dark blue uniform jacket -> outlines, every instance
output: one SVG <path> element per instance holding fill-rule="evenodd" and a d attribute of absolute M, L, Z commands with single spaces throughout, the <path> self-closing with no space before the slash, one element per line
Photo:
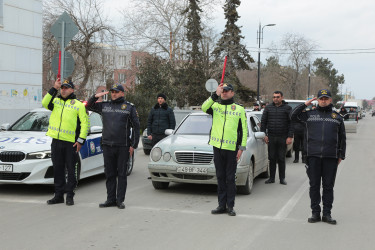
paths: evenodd
<path fill-rule="evenodd" d="M 292 111 L 291 116 L 292 121 L 301 121 L 304 125 L 306 129 L 305 140 L 305 147 L 307 150 L 307 156 L 311 156 L 323 158 L 338 158 L 345 159 L 346 143 L 346 136 L 343 118 L 341 115 L 332 109 L 332 104 L 326 107 L 322 107 L 318 106 L 317 109 L 304 112 L 301 112 L 306 108 L 306 104 L 301 104 Z"/>

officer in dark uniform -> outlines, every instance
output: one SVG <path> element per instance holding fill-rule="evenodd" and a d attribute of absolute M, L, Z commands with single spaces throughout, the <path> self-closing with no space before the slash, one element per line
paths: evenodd
<path fill-rule="evenodd" d="M 333 110 L 332 100 L 330 90 L 323 89 L 318 92 L 318 98 L 314 98 L 296 107 L 291 114 L 292 121 L 299 121 L 303 122 L 306 128 L 306 144 L 307 154 L 306 171 L 310 181 L 310 193 L 312 216 L 308 220 L 309 223 L 314 223 L 322 220 L 330 224 L 336 224 L 336 220 L 332 219 L 331 214 L 332 205 L 334 197 L 333 190 L 336 176 L 337 168 L 341 161 L 345 159 L 346 143 L 346 136 L 343 118 L 340 114 Z M 316 99 L 318 99 L 318 105 L 316 109 L 304 112 L 301 112 Z M 320 191 L 321 187 L 321 181 L 323 186 L 323 193 L 322 197 L 323 205 L 323 214 L 322 218 L 320 217 L 321 209 L 320 205 L 321 199 Z"/>
<path fill-rule="evenodd" d="M 98 113 L 102 115 L 103 124 L 102 143 L 106 180 L 107 196 L 107 200 L 98 206 L 102 208 L 116 206 L 120 209 L 125 209 L 124 203 L 127 184 L 127 164 L 128 160 L 138 145 L 140 134 L 140 127 L 138 114 L 134 105 L 124 99 L 124 89 L 122 85 L 114 84 L 111 89 L 111 101 L 107 102 L 96 102 L 98 98 L 108 93 L 108 91 L 99 93 L 90 98 L 87 104 L 88 109 Z"/>

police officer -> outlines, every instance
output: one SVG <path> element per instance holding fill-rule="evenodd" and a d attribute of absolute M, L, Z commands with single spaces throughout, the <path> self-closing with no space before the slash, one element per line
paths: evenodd
<path fill-rule="evenodd" d="M 43 107 L 52 111 L 49 122 L 47 135 L 53 138 L 51 146 L 52 159 L 54 175 L 55 196 L 46 202 L 50 205 L 60 203 L 64 203 L 64 192 L 66 192 L 66 205 L 74 205 L 74 191 L 77 185 L 77 172 L 76 163 L 80 149 L 84 143 L 87 135 L 89 123 L 84 104 L 77 100 L 74 91 L 74 83 L 70 80 L 65 80 L 61 86 L 60 77 L 54 82 L 54 87 L 50 89 L 42 101 Z M 56 97 L 57 93 L 61 87 L 61 94 Z M 65 167 L 67 170 L 68 178 L 66 183 L 66 174 Z"/>
<path fill-rule="evenodd" d="M 152 140 L 152 147 L 161 140 L 166 137 L 165 132 L 166 129 L 175 129 L 176 122 L 173 110 L 170 108 L 166 102 L 167 98 L 165 94 L 161 93 L 157 97 L 157 102 L 150 112 L 148 117 L 147 128 L 148 139 Z"/>
<path fill-rule="evenodd" d="M 96 94 L 90 98 L 87 104 L 88 109 L 98 113 L 102 115 L 103 124 L 102 141 L 102 147 L 103 151 L 106 180 L 107 196 L 107 200 L 98 206 L 101 208 L 116 206 L 120 209 L 125 209 L 124 203 L 127 185 L 127 163 L 129 158 L 134 152 L 138 145 L 140 134 L 140 127 L 138 114 L 134 105 L 124 99 L 124 90 L 123 85 L 115 84 L 110 88 L 112 101 L 106 102 L 96 102 L 98 98 L 109 93 L 108 91 Z"/>
<path fill-rule="evenodd" d="M 214 94 L 203 103 L 202 110 L 207 113 L 212 115 L 213 118 L 209 144 L 213 146 L 215 167 L 218 184 L 218 207 L 210 212 L 213 214 L 218 214 L 227 213 L 231 216 L 235 216 L 234 206 L 236 189 L 235 178 L 237 163 L 246 147 L 247 137 L 247 122 L 244 108 L 238 104 L 234 103 L 234 92 L 232 84 L 225 84 L 221 83 Z M 220 95 L 221 101 L 217 101 Z"/>
<path fill-rule="evenodd" d="M 308 220 L 309 223 L 314 223 L 322 220 L 330 224 L 336 224 L 336 220 L 331 217 L 331 210 L 334 197 L 333 190 L 336 176 L 337 168 L 341 161 L 345 159 L 346 143 L 346 138 L 344 122 L 342 116 L 333 109 L 332 100 L 330 90 L 324 89 L 318 91 L 318 105 L 316 109 L 304 112 L 301 111 L 311 104 L 316 98 L 309 100 L 295 108 L 290 116 L 293 121 L 299 121 L 303 122 L 306 128 L 307 148 L 307 154 L 306 171 L 310 181 L 310 193 L 312 216 Z M 323 193 L 322 197 L 323 205 L 323 216 L 320 215 L 321 211 L 320 203 L 321 199 L 320 191 L 321 187 L 321 181 L 323 186 Z"/>

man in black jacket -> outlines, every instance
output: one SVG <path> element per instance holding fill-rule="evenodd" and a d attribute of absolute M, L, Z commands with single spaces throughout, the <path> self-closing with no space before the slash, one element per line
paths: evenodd
<path fill-rule="evenodd" d="M 120 209 L 125 209 L 124 203 L 127 184 L 127 163 L 129 158 L 134 152 L 138 145 L 140 134 L 140 127 L 138 114 L 134 105 L 124 99 L 124 89 L 122 85 L 114 84 L 111 89 L 111 102 L 96 102 L 98 98 L 109 93 L 108 91 L 99 93 L 90 98 L 87 104 L 88 109 L 98 113 L 102 115 L 103 124 L 102 143 L 106 180 L 107 196 L 107 200 L 98 206 L 102 208 L 116 206 Z"/>
<path fill-rule="evenodd" d="M 302 163 L 305 163 L 305 159 L 304 140 L 304 135 L 305 129 L 304 124 L 303 124 L 300 122 L 292 122 L 294 130 L 294 136 L 293 149 L 295 153 L 295 161 L 294 159 L 293 163 L 298 163 L 299 161 L 299 152 L 301 152 L 302 159 Z"/>
<path fill-rule="evenodd" d="M 166 137 L 165 132 L 166 129 L 175 129 L 176 123 L 174 113 L 172 109 L 167 105 L 166 101 L 167 97 L 161 93 L 157 97 L 157 103 L 151 110 L 148 117 L 147 127 L 147 131 L 148 139 L 152 140 L 152 147 L 161 140 Z"/>
<path fill-rule="evenodd" d="M 261 131 L 266 133 L 265 141 L 268 145 L 268 155 L 270 162 L 270 178 L 264 183 L 269 184 L 275 182 L 276 164 L 278 162 L 280 184 L 286 185 L 287 183 L 285 180 L 285 160 L 287 144 L 291 144 L 293 141 L 293 127 L 291 123 L 290 117 L 291 107 L 284 102 L 283 97 L 283 93 L 280 91 L 275 91 L 273 94 L 273 103 L 266 106 L 263 113 L 261 123 Z"/>
<path fill-rule="evenodd" d="M 334 197 L 333 190 L 336 176 L 337 168 L 341 161 L 345 158 L 346 144 L 346 138 L 344 122 L 342 116 L 331 108 L 334 106 L 331 104 L 332 100 L 330 90 L 323 89 L 318 92 L 318 106 L 316 110 L 312 110 L 305 112 L 301 112 L 317 98 L 313 98 L 298 106 L 292 111 L 291 118 L 294 121 L 300 121 L 304 123 L 306 128 L 307 150 L 307 154 L 306 171 L 310 181 L 310 193 L 312 216 L 308 220 L 309 223 L 314 223 L 322 220 L 330 224 L 336 224 L 336 220 L 332 219 L 331 214 L 332 205 Z M 320 217 L 321 209 L 320 205 L 321 199 L 320 191 L 321 187 L 321 181 L 323 185 L 323 194 L 322 198 L 323 204 L 323 218 Z"/>

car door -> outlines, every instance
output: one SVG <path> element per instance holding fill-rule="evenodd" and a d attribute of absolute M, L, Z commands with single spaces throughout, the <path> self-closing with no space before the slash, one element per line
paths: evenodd
<path fill-rule="evenodd" d="M 267 164 L 268 159 L 267 158 L 267 145 L 264 141 L 263 139 L 256 139 L 255 136 L 255 132 L 260 132 L 260 121 L 255 115 L 249 117 L 250 120 L 251 132 L 255 142 L 256 148 L 255 163 L 255 173 L 259 173 L 257 172 L 262 170 Z"/>
<path fill-rule="evenodd" d="M 85 143 L 82 148 L 80 152 L 82 161 L 81 168 L 81 177 L 86 177 L 105 172 L 104 171 L 104 163 L 103 154 L 101 146 L 102 130 L 103 125 L 102 124 L 101 116 L 97 113 L 92 112 L 89 114 L 90 126 L 89 132 Z"/>

